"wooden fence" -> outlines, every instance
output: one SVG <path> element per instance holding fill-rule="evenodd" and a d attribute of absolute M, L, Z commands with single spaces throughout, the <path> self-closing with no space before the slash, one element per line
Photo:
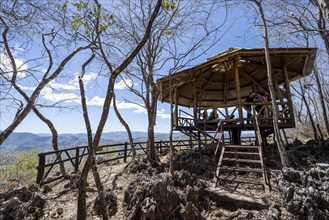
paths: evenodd
<path fill-rule="evenodd" d="M 88 146 L 82 146 L 80 147 L 69 148 L 65 149 L 56 151 L 46 152 L 38 154 L 39 159 L 39 163 L 37 169 L 37 178 L 36 182 L 41 185 L 52 182 L 64 177 L 61 174 L 47 179 L 54 167 L 60 163 L 63 163 L 66 168 L 70 165 L 72 165 L 74 172 L 78 172 L 80 168 L 83 164 L 83 158 L 88 155 Z M 129 143 L 127 142 L 124 143 L 108 145 L 104 145 L 97 147 L 96 152 L 96 157 L 103 158 L 97 162 L 99 163 L 104 163 L 121 159 L 125 162 L 127 161 L 127 158 L 132 156 L 132 150 Z M 181 150 L 193 149 L 197 147 L 198 143 L 192 140 L 174 140 L 173 143 L 174 148 Z M 160 141 L 155 142 L 155 148 L 160 154 L 169 149 L 169 141 Z M 142 155 L 146 155 L 146 146 L 147 142 L 136 142 L 134 144 L 137 154 Z M 106 159 L 102 157 L 110 157 Z M 61 158 L 61 161 L 58 159 Z"/>
<path fill-rule="evenodd" d="M 69 165 L 72 165 L 74 172 L 78 172 L 81 166 L 83 166 L 83 158 L 88 155 L 88 146 L 82 146 L 80 147 L 69 148 L 61 150 L 46 152 L 38 154 L 39 159 L 39 163 L 37 169 L 37 178 L 36 183 L 40 185 L 52 182 L 59 179 L 63 178 L 62 174 L 47 179 L 54 167 L 62 162 L 67 169 Z M 123 159 L 124 162 L 127 162 L 127 158 L 132 156 L 132 150 L 129 143 L 125 142 L 120 144 L 104 145 L 97 147 L 96 152 L 96 157 L 103 159 L 97 161 L 98 164 Z M 194 140 L 188 139 L 190 140 L 176 140 L 172 142 L 175 149 L 184 150 L 192 150 L 198 148 L 198 142 Z M 169 150 L 170 145 L 170 141 L 160 141 L 155 142 L 155 149 L 161 154 Z M 137 155 L 146 155 L 146 148 L 147 142 L 136 142 L 134 144 L 136 151 Z M 251 144 L 254 142 L 255 137 L 242 137 L 241 139 L 244 143 Z M 228 143 L 229 138 L 224 138 L 225 143 Z M 106 159 L 103 157 L 110 157 Z M 58 159 L 61 158 L 61 161 Z"/>

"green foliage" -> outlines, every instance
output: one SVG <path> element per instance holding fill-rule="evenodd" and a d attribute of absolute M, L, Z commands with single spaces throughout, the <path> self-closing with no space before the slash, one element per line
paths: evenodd
<path fill-rule="evenodd" d="M 78 2 L 72 3 L 69 6 L 66 1 L 62 7 L 56 6 L 63 9 L 62 10 L 66 15 L 69 19 L 69 24 L 72 28 L 74 30 L 83 34 L 89 38 L 94 38 L 98 34 L 104 32 L 114 21 L 114 15 L 102 15 L 100 8 L 96 5 L 88 2 L 84 0 L 79 0 Z M 69 14 L 68 11 L 68 7 L 71 9 Z"/>
<path fill-rule="evenodd" d="M 165 0 L 163 3 L 163 8 L 167 10 L 171 10 L 173 11 L 177 9 L 177 5 L 175 1 L 173 0 Z"/>
<path fill-rule="evenodd" d="M 36 180 L 36 176 L 37 172 L 36 168 L 38 165 L 38 155 L 40 151 L 39 151 L 38 147 L 34 147 L 32 150 L 21 152 L 14 155 L 1 155 L 0 172 L 0 180 L 2 180 L 12 178 L 20 180 L 21 182 L 28 183 L 34 182 Z"/>

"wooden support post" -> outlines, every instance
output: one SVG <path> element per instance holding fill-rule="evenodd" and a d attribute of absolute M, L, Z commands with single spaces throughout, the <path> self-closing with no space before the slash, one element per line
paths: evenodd
<path fill-rule="evenodd" d="M 75 166 L 74 169 L 75 167 L 75 172 L 78 172 L 79 170 L 79 155 L 80 149 L 78 148 L 76 148 L 75 162 Z"/>
<path fill-rule="evenodd" d="M 236 93 L 238 105 L 238 111 L 240 123 L 243 123 L 242 105 L 241 100 L 241 93 L 240 82 L 239 75 L 238 62 L 238 58 L 236 57 L 233 62 L 234 62 L 233 64 L 235 77 Z"/>
<path fill-rule="evenodd" d="M 229 117 L 228 109 L 229 108 L 225 107 L 225 116 L 226 114 L 225 119 L 229 119 L 230 115 Z"/>
<path fill-rule="evenodd" d="M 228 93 L 228 87 L 229 77 L 229 73 L 227 70 L 224 75 L 224 95 L 223 93 L 224 97 L 224 104 L 227 105 Z"/>
<path fill-rule="evenodd" d="M 175 115 L 175 127 L 179 126 L 178 125 L 178 98 L 179 98 L 177 87 L 174 88 L 175 105 L 175 111 L 174 109 Z"/>
<path fill-rule="evenodd" d="M 200 140 L 201 138 L 200 131 L 198 131 L 198 141 L 199 139 L 198 143 L 198 147 L 201 152 L 201 145 Z"/>
<path fill-rule="evenodd" d="M 287 117 L 287 115 L 285 111 L 284 112 L 285 106 L 285 104 L 283 104 L 284 100 L 284 98 L 281 92 L 280 88 L 278 84 L 275 76 L 273 76 L 273 79 L 276 90 L 279 97 L 280 102 L 282 102 L 281 107 L 283 112 L 281 113 L 283 113 L 285 118 Z"/>
<path fill-rule="evenodd" d="M 124 162 L 127 162 L 127 150 L 128 144 L 129 143 L 125 142 L 124 151 Z"/>
<path fill-rule="evenodd" d="M 38 170 L 37 174 L 37 178 L 36 183 L 39 185 L 41 185 L 43 180 L 45 168 L 45 162 L 46 162 L 45 158 L 45 154 L 42 153 L 38 154 L 39 160 L 39 161 L 37 169 Z"/>
<path fill-rule="evenodd" d="M 285 86 L 286 91 L 287 95 L 287 99 L 289 103 L 289 112 L 291 120 L 291 122 L 293 125 L 294 128 L 295 126 L 295 121 L 293 108 L 291 92 L 290 88 L 290 84 L 288 76 L 288 73 L 286 65 L 284 65 L 283 70 L 284 70 Z"/>
<path fill-rule="evenodd" d="M 194 94 L 193 105 L 194 120 L 196 121 L 198 117 L 197 112 L 197 96 L 196 85 L 196 81 L 194 78 L 194 89 L 193 87 L 194 91 L 193 90 Z"/>

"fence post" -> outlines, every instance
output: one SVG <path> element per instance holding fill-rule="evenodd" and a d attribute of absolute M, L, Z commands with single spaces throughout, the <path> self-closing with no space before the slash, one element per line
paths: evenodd
<path fill-rule="evenodd" d="M 160 149 L 160 154 L 162 154 L 162 141 L 161 139 L 159 144 L 161 145 L 159 145 Z"/>
<path fill-rule="evenodd" d="M 127 162 L 127 148 L 128 144 L 129 143 L 125 142 L 124 151 L 124 162 Z"/>
<path fill-rule="evenodd" d="M 37 174 L 37 178 L 36 183 L 40 185 L 43 179 L 45 168 L 45 155 L 42 153 L 40 153 L 39 155 L 38 153 L 39 161 L 37 169 L 38 170 Z"/>
<path fill-rule="evenodd" d="M 74 169 L 75 167 L 75 172 L 78 172 L 79 168 L 79 155 L 80 149 L 78 148 L 76 148 L 75 166 Z"/>

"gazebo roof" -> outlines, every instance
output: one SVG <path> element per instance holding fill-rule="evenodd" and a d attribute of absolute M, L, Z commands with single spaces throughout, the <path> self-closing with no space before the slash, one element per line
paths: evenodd
<path fill-rule="evenodd" d="M 169 83 L 171 81 L 177 90 L 178 95 L 177 104 L 183 106 L 192 107 L 194 98 L 197 94 L 199 101 L 198 106 L 201 108 L 224 107 L 228 107 L 237 105 L 237 97 L 235 77 L 235 69 L 237 69 L 240 83 L 240 96 L 243 100 L 252 91 L 256 89 L 259 93 L 268 94 L 267 77 L 267 73 L 264 49 L 251 49 L 231 48 L 209 58 L 203 63 L 189 69 L 184 70 L 162 78 L 157 81 L 160 92 L 159 100 L 163 102 L 170 102 Z M 288 80 L 291 81 L 295 80 L 311 73 L 313 69 L 317 48 L 271 48 L 270 55 L 274 80 L 279 86 L 285 82 L 284 67 L 286 68 L 288 75 Z"/>

